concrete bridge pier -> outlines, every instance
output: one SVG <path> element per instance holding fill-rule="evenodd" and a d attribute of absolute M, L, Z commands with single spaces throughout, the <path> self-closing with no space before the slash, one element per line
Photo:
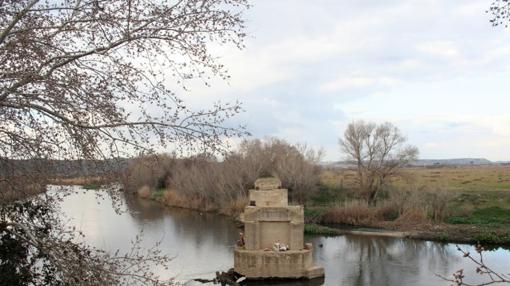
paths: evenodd
<path fill-rule="evenodd" d="M 245 209 L 240 218 L 245 224 L 244 245 L 235 247 L 234 256 L 234 271 L 244 276 L 248 279 L 291 278 L 305 278 L 309 279 L 324 277 L 324 268 L 313 265 L 312 249 L 311 244 L 304 245 L 304 211 L 302 206 L 288 206 L 288 193 L 286 189 L 280 189 L 281 182 L 274 178 L 258 179 L 255 183 L 255 189 L 249 191 L 250 204 Z"/>

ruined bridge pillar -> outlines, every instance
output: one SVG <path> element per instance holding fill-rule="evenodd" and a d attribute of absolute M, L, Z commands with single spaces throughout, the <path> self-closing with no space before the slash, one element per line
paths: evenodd
<path fill-rule="evenodd" d="M 234 270 L 250 279 L 279 278 L 315 278 L 324 276 L 324 269 L 313 265 L 312 251 L 311 247 L 304 248 L 304 212 L 302 206 L 288 206 L 288 190 L 280 188 L 281 182 L 274 178 L 258 179 L 255 183 L 255 189 L 249 191 L 250 204 L 245 209 L 241 217 L 245 227 L 245 245 L 237 247 L 234 252 Z M 276 245 L 280 245 L 282 250 L 277 250 Z"/>

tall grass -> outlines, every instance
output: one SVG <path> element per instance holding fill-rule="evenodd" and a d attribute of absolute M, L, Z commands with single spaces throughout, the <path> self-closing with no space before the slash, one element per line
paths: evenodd
<path fill-rule="evenodd" d="M 322 215 L 321 222 L 355 225 L 372 225 L 378 222 L 385 221 L 393 221 L 398 224 L 420 224 L 428 222 L 442 222 L 449 216 L 450 212 L 448 204 L 453 198 L 453 194 L 440 186 L 417 187 L 413 186 L 405 188 L 396 188 L 389 190 L 386 198 L 379 200 L 376 205 L 370 205 L 363 200 L 359 199 L 353 199 L 337 203 L 329 207 L 327 211 Z"/>
<path fill-rule="evenodd" d="M 331 223 L 353 225 L 368 225 L 372 223 L 375 219 L 375 209 L 370 207 L 366 201 L 360 200 L 352 200 L 354 201 L 344 202 L 339 204 L 331 208 L 328 212 L 323 215 L 323 222 L 327 223 Z"/>
<path fill-rule="evenodd" d="M 448 207 L 449 202 L 453 199 L 454 193 L 448 190 L 444 186 L 438 185 L 431 185 L 425 186 L 409 185 L 411 186 L 396 188 L 390 191 L 389 202 L 395 205 L 398 210 L 399 216 L 400 217 L 418 218 L 418 214 L 422 214 L 425 219 L 429 219 L 436 222 L 444 221 L 446 217 L 450 214 L 450 210 Z"/>

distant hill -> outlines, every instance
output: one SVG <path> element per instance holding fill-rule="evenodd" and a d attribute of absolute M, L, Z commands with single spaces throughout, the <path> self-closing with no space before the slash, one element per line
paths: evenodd
<path fill-rule="evenodd" d="M 467 166 L 471 165 L 475 166 L 492 165 L 505 164 L 510 164 L 510 161 L 503 161 L 493 162 L 487 159 L 483 158 L 456 158 L 452 159 L 421 159 L 413 162 L 408 165 L 416 167 L 451 166 Z M 321 162 L 320 165 L 324 167 L 331 168 L 351 168 L 356 166 L 354 162 L 344 161 L 328 161 L 326 162 Z"/>
<path fill-rule="evenodd" d="M 409 165 L 414 166 L 425 166 L 423 167 L 432 166 L 454 166 L 477 165 L 491 165 L 495 163 L 487 159 L 483 158 L 456 158 L 454 159 L 421 159 L 414 162 Z"/>
<path fill-rule="evenodd" d="M 346 161 L 325 161 L 319 163 L 319 166 L 327 168 L 351 168 L 356 166 L 354 163 Z"/>

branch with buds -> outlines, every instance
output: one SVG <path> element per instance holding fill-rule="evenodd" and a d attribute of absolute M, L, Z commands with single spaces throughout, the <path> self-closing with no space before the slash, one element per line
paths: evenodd
<path fill-rule="evenodd" d="M 465 282 L 464 279 L 466 278 L 463 269 L 458 270 L 453 274 L 453 278 L 448 278 L 438 275 L 441 279 L 452 282 L 454 286 L 479 286 L 497 284 L 502 283 L 506 283 L 510 284 L 510 274 L 502 274 L 497 272 L 487 265 L 485 261 L 484 262 L 483 251 L 485 250 L 483 246 L 479 244 L 475 245 L 475 250 L 477 254 L 477 257 L 475 257 L 469 252 L 460 248 L 461 247 L 457 246 L 457 250 L 462 253 L 463 257 L 468 259 L 474 263 L 476 267 L 476 273 L 485 276 L 487 281 L 479 284 L 473 284 Z"/>

